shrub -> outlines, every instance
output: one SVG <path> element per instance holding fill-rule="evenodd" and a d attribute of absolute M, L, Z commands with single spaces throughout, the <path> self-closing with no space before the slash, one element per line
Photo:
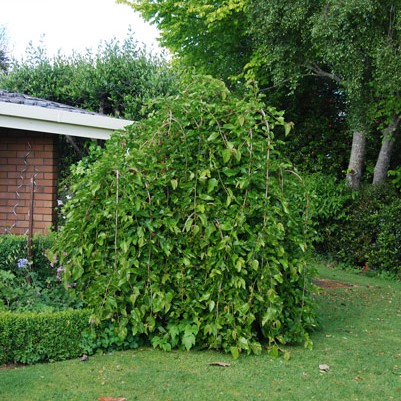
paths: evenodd
<path fill-rule="evenodd" d="M 361 267 L 367 265 L 369 269 L 378 272 L 384 271 L 397 276 L 401 273 L 401 250 L 400 246 L 401 234 L 398 223 L 401 219 L 401 200 L 393 187 L 386 185 L 380 186 L 366 186 L 348 198 L 344 204 L 343 209 L 329 220 L 327 225 L 321 225 L 324 230 L 323 242 L 317 245 L 317 249 L 334 257 L 341 262 Z"/>
<path fill-rule="evenodd" d="M 341 233 L 344 228 L 344 224 L 348 218 L 348 209 L 355 195 L 346 184 L 344 180 L 339 180 L 333 176 L 327 175 L 320 173 L 305 175 L 305 184 L 310 195 L 310 218 L 315 230 L 315 234 L 313 240 L 317 251 L 321 253 L 331 253 L 338 250 L 337 239 L 343 235 Z"/>
<path fill-rule="evenodd" d="M 0 235 L 0 270 L 6 270 L 13 271 L 17 265 L 18 260 L 28 258 L 27 242 L 28 240 L 27 236 L 21 235 Z M 32 241 L 32 267 L 42 279 L 46 279 L 52 273 L 46 253 L 53 246 L 54 240 L 54 234 L 49 234 L 47 235 L 34 235 Z"/>
<path fill-rule="evenodd" d="M 5 235 L 0 235 L 0 269 L 10 271 L 14 270 L 17 265 L 19 259 L 27 257 L 27 239 L 25 236 Z"/>
<path fill-rule="evenodd" d="M 83 310 L 72 310 L 52 313 L 20 313 L 0 312 L 0 363 L 19 363 L 30 364 L 38 362 L 51 361 L 58 361 L 79 356 L 82 352 L 83 331 L 88 328 L 90 312 Z"/>
<path fill-rule="evenodd" d="M 60 271 L 48 260 L 47 255 L 48 249 L 53 245 L 54 235 L 43 236 L 39 235 L 33 238 L 33 256 L 32 261 L 28 261 L 27 256 L 27 238 L 24 236 L 16 236 L 4 235 L 0 237 L 0 310 L 23 311 L 49 311 L 66 309 L 72 306 L 79 306 L 65 289 L 61 280 Z"/>
<path fill-rule="evenodd" d="M 75 282 L 87 306 L 93 308 L 99 336 L 104 336 L 107 331 L 121 342 L 131 336 L 150 341 L 154 346 L 167 350 L 177 347 L 189 349 L 195 346 L 230 351 L 235 357 L 242 351 L 260 353 L 262 340 L 266 340 L 276 354 L 277 343 L 302 342 L 309 344 L 308 330 L 316 325 L 310 289 L 310 271 L 306 263 L 306 250 L 309 245 L 305 212 L 305 193 L 300 203 L 301 182 L 275 148 L 273 130 L 276 126 L 289 130 L 282 113 L 264 106 L 251 87 L 245 100 L 232 95 L 221 82 L 208 77 L 192 77 L 184 80 L 181 95 L 161 100 L 149 118 L 133 125 L 129 130 L 114 135 L 97 161 L 83 170 L 77 167 L 73 198 L 65 208 L 66 222 L 61 231 L 54 251 L 70 282 Z"/>

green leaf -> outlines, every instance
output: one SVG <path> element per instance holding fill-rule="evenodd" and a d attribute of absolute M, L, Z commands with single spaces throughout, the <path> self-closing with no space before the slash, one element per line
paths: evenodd
<path fill-rule="evenodd" d="M 268 348 L 268 355 L 273 358 L 278 358 L 279 354 L 279 349 L 277 345 L 273 345 Z"/>
<path fill-rule="evenodd" d="M 235 346 L 231 346 L 230 348 L 230 352 L 234 360 L 237 360 L 239 357 L 239 348 Z"/>
<path fill-rule="evenodd" d="M 248 340 L 244 337 L 240 337 L 238 341 L 240 348 L 244 350 L 249 350 L 249 344 Z"/>
<path fill-rule="evenodd" d="M 169 324 L 167 328 L 170 335 L 173 340 L 179 335 L 180 331 L 178 325 L 170 324 Z"/>
<path fill-rule="evenodd" d="M 275 308 L 269 307 L 264 315 L 263 314 L 262 321 L 262 327 L 266 325 L 266 324 L 274 319 L 276 315 L 277 311 Z"/>
<path fill-rule="evenodd" d="M 208 180 L 208 187 L 207 192 L 210 193 L 215 189 L 218 184 L 218 180 L 214 178 L 212 178 Z"/>
<path fill-rule="evenodd" d="M 231 158 L 232 153 L 230 149 L 225 149 L 222 151 L 223 161 L 225 164 L 228 163 L 228 162 Z"/>
<path fill-rule="evenodd" d="M 220 133 L 218 132 L 213 132 L 207 139 L 208 142 L 213 142 L 216 138 L 220 136 Z"/>
<path fill-rule="evenodd" d="M 233 226 L 229 223 L 221 223 L 220 226 L 219 226 L 221 230 L 226 231 L 231 231 L 233 230 Z"/>
<path fill-rule="evenodd" d="M 193 218 L 188 218 L 185 223 L 185 231 L 189 232 L 193 223 L 194 219 L 193 221 Z"/>
<path fill-rule="evenodd" d="M 287 137 L 290 132 L 293 126 L 293 124 L 291 123 L 284 123 L 285 137 L 286 135 Z"/>
<path fill-rule="evenodd" d="M 192 333 L 186 332 L 183 337 L 182 339 L 182 343 L 186 349 L 188 351 L 195 345 L 196 339 L 195 335 Z"/>
<path fill-rule="evenodd" d="M 205 194 L 199 194 L 199 198 L 206 201 L 213 201 L 214 199 L 213 197 Z"/>
<path fill-rule="evenodd" d="M 223 169 L 223 173 L 228 177 L 232 177 L 238 174 L 239 171 L 234 169 L 229 169 L 231 168 L 224 167 Z"/>

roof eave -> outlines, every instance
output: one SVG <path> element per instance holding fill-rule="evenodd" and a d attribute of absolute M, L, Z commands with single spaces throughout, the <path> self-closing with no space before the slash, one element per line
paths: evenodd
<path fill-rule="evenodd" d="M 0 105 L 0 127 L 64 135 L 106 140 L 110 138 L 112 132 L 121 129 L 133 123 L 132 121 L 94 114 L 88 114 L 48 108 L 37 106 L 2 102 Z"/>

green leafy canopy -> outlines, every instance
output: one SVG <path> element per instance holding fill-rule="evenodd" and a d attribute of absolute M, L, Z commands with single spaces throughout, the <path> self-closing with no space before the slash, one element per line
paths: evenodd
<path fill-rule="evenodd" d="M 69 281 L 75 283 L 87 306 L 93 309 L 94 331 L 107 327 L 109 333 L 122 341 L 128 336 L 144 339 L 165 350 L 180 347 L 187 349 L 194 347 L 222 349 L 237 357 L 241 352 L 259 353 L 264 340 L 275 347 L 278 342 L 309 342 L 308 330 L 316 325 L 310 291 L 310 272 L 307 267 L 305 252 L 309 244 L 307 228 L 307 204 L 300 177 L 289 172 L 289 165 L 275 149 L 274 128 L 286 126 L 282 113 L 272 108 L 265 109 L 259 97 L 249 88 L 247 97 L 240 99 L 231 94 L 222 82 L 209 77 L 194 76 L 184 79 L 178 96 L 161 99 L 149 117 L 114 135 L 97 161 L 85 168 L 76 167 L 74 195 L 65 210 L 67 221 L 59 236 L 55 252 L 59 255 Z"/>

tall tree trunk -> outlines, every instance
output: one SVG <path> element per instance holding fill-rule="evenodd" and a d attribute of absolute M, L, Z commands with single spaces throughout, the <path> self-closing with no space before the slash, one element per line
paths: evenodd
<path fill-rule="evenodd" d="M 401 120 L 401 115 L 394 115 L 392 121 L 388 127 L 384 130 L 383 135 L 383 139 L 381 147 L 376 164 L 374 170 L 373 184 L 376 185 L 383 184 L 386 180 L 389 167 L 394 146 L 395 141 L 395 137 L 400 126 Z"/>
<path fill-rule="evenodd" d="M 365 160 L 366 138 L 365 133 L 359 130 L 355 130 L 353 134 L 352 148 L 346 178 L 348 185 L 354 190 L 358 189 L 360 185 L 363 169 L 363 165 Z"/>

